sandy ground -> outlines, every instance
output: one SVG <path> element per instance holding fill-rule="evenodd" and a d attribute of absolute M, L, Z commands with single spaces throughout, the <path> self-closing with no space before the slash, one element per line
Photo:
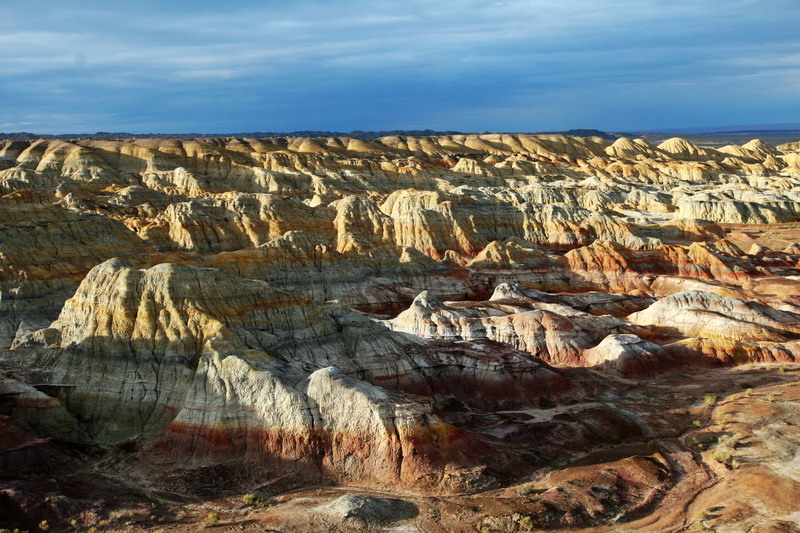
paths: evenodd
<path fill-rule="evenodd" d="M 753 244 L 758 244 L 774 251 L 782 251 L 791 244 L 796 242 L 800 242 L 800 223 L 786 223 L 784 224 L 758 225 L 726 224 L 720 224 L 727 233 L 726 238 L 747 252 Z"/>

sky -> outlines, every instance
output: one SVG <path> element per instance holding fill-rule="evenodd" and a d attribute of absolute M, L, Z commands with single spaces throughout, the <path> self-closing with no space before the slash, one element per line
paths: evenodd
<path fill-rule="evenodd" d="M 420 129 L 517 132 L 596 128 L 611 131 L 647 131 L 714 126 L 800 122 L 800 0 L 461 0 L 312 0 L 215 2 L 175 0 L 83 1 L 2 0 L 0 10 L 0 132 L 77 133 L 103 131 L 139 133 L 211 133 Z"/>

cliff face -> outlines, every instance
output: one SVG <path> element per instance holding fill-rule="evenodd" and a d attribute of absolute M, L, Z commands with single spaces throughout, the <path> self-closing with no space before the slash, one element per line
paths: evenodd
<path fill-rule="evenodd" d="M 10 141 L 0 144 L 0 351 L 4 375 L 0 391 L 3 422 L 23 436 L 28 429 L 105 449 L 132 445 L 135 457 L 125 463 L 127 475 L 201 491 L 205 479 L 231 478 L 233 487 L 266 478 L 284 487 L 324 481 L 447 492 L 483 486 L 539 453 L 508 448 L 497 412 L 561 406 L 586 398 L 587 391 L 560 367 L 589 367 L 606 376 L 648 375 L 685 366 L 798 360 L 800 332 L 800 249 L 793 234 L 778 238 L 772 249 L 742 247 L 751 225 L 777 225 L 790 234 L 800 223 L 800 153 L 794 144 L 775 148 L 760 142 L 714 150 L 674 138 L 656 147 L 642 140 L 512 135 L 463 135 L 424 138 L 388 137 L 370 141 L 343 138 L 84 141 Z"/>

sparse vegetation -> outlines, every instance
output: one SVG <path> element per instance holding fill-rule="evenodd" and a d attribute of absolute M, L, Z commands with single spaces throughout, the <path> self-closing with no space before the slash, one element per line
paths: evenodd
<path fill-rule="evenodd" d="M 696 529 L 704 531 L 714 531 L 714 529 L 706 525 L 704 521 L 711 519 L 713 514 L 714 510 L 720 508 L 710 508 L 712 507 L 699 511 L 695 513 L 695 518 L 697 521 L 694 525 Z"/>
<path fill-rule="evenodd" d="M 135 517 L 135 511 L 131 509 L 123 509 L 119 510 L 113 511 L 108 515 L 108 519 L 113 522 L 113 521 L 117 521 L 123 518 L 131 518 Z"/>
<path fill-rule="evenodd" d="M 219 523 L 220 518 L 218 513 L 213 512 L 208 514 L 203 518 L 203 523 L 205 527 L 211 527 Z"/>
<path fill-rule="evenodd" d="M 42 531 L 49 531 L 50 527 L 47 520 L 43 520 L 38 524 L 38 528 Z"/>
<path fill-rule="evenodd" d="M 753 394 L 754 389 L 752 387 L 745 389 L 745 394 L 749 396 Z"/>
<path fill-rule="evenodd" d="M 258 504 L 259 502 L 258 498 L 253 494 L 246 494 L 242 496 L 242 504 L 246 506 L 254 506 Z"/>
<path fill-rule="evenodd" d="M 538 495 L 546 492 L 546 490 L 533 487 L 528 484 L 526 484 L 518 487 L 517 491 L 520 497 L 529 497 Z"/>
<path fill-rule="evenodd" d="M 698 420 L 694 420 L 692 423 L 693 426 L 698 428 L 703 427 L 703 425 L 702 421 Z"/>
<path fill-rule="evenodd" d="M 718 441 L 721 445 L 736 449 L 734 448 L 745 438 L 743 434 L 737 433 L 733 435 L 724 435 L 719 437 Z"/>
<path fill-rule="evenodd" d="M 707 394 L 703 397 L 703 401 L 706 405 L 710 407 L 716 405 L 718 399 L 716 395 L 712 394 Z"/>
<path fill-rule="evenodd" d="M 712 458 L 718 462 L 726 465 L 730 464 L 732 460 L 732 456 L 730 452 L 723 448 L 718 448 L 712 453 Z"/>

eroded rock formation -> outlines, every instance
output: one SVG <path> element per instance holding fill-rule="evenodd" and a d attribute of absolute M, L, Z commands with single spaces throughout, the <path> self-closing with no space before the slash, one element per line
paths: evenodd
<path fill-rule="evenodd" d="M 642 140 L 496 134 L 437 137 L 386 137 L 372 141 L 332 138 L 3 142 L 0 148 L 0 426 L 6 429 L 0 452 L 5 467 L 28 477 L 37 465 L 81 465 L 98 453 L 132 483 L 203 494 L 267 484 L 275 491 L 321 483 L 449 494 L 510 484 L 577 450 L 669 433 L 652 418 L 608 405 L 628 393 L 602 391 L 676 372 L 750 363 L 795 363 L 800 355 L 800 154 L 796 142 L 775 147 L 758 140 L 713 150 L 676 137 L 656 146 Z M 592 482 L 610 493 L 582 492 L 590 467 L 564 475 L 553 469 L 532 486 L 541 493 L 527 512 L 562 509 L 565 526 L 588 526 L 648 512 L 686 467 L 676 445 L 609 461 Z M 518 527 L 519 519 L 484 519 L 486 527 Z M 580 492 L 575 503 L 554 486 Z"/>

